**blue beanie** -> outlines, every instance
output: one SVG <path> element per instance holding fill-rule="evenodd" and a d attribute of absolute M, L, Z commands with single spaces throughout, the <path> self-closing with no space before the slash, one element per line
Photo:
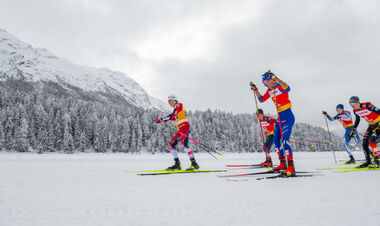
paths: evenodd
<path fill-rule="evenodd" d="M 264 81 L 269 80 L 271 75 L 273 75 L 273 74 L 269 69 L 269 71 L 262 75 L 262 80 Z"/>
<path fill-rule="evenodd" d="M 338 109 L 344 109 L 344 108 L 343 104 L 339 104 L 335 107 Z"/>

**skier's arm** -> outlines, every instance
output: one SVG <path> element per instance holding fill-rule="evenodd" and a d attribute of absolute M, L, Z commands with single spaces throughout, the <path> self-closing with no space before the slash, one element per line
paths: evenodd
<path fill-rule="evenodd" d="M 261 95 L 256 85 L 251 82 L 250 83 L 251 89 L 254 91 L 256 96 L 258 97 L 262 96 Z"/>
<path fill-rule="evenodd" d="M 354 112 L 355 118 L 354 129 L 355 131 L 358 126 L 360 122 L 360 116 L 359 116 Z"/>
<path fill-rule="evenodd" d="M 334 120 L 339 119 L 338 115 L 334 116 L 332 119 L 331 115 L 330 117 L 326 111 L 322 111 L 322 113 L 326 116 L 329 121 L 336 121 Z"/>
<path fill-rule="evenodd" d="M 258 94 L 257 92 L 257 95 L 258 99 L 261 103 L 266 101 L 270 96 L 269 92 L 267 91 L 262 97 L 259 92 Z"/>
<path fill-rule="evenodd" d="M 173 121 L 175 121 L 176 114 L 181 111 L 182 111 L 183 106 L 181 105 L 183 104 L 177 104 L 174 108 L 173 112 L 167 116 L 160 119 L 165 122 L 166 122 L 170 120 Z"/>
<path fill-rule="evenodd" d="M 290 89 L 289 85 L 277 77 L 277 76 L 273 74 L 272 73 L 271 78 L 274 82 L 277 82 L 280 86 L 280 90 L 285 93 L 285 92 L 289 92 L 290 90 Z"/>
<path fill-rule="evenodd" d="M 373 104 L 369 103 L 367 105 L 368 110 L 374 112 L 378 114 L 380 114 L 380 109 L 374 106 Z"/>
<path fill-rule="evenodd" d="M 326 117 L 331 121 L 334 121 L 340 118 L 339 117 L 338 115 L 337 115 L 333 117 L 332 117 L 327 114 L 326 113 Z"/>

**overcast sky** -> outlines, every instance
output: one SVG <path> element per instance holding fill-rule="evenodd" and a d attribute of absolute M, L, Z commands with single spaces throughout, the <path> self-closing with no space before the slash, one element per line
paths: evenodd
<path fill-rule="evenodd" d="M 292 90 L 290 94 L 297 122 L 308 122 L 314 125 L 325 126 L 321 112 L 324 108 L 332 115 L 337 104 L 342 103 L 348 108 L 348 98 L 353 95 L 357 95 L 364 101 L 370 101 L 380 107 L 380 1 L 372 0 L 343 1 L 335 0 L 264 1 L 220 0 L 209 1 L 205 0 L 69 0 L 0 0 L 0 27 L 22 40 L 35 46 L 47 48 L 56 55 L 70 60 L 75 63 L 100 67 L 106 67 L 124 72 L 141 84 L 149 94 L 165 101 L 168 94 L 175 93 L 189 110 L 219 109 L 236 113 L 246 112 L 252 114 L 255 110 L 253 96 L 249 86 L 250 80 L 258 84 L 260 91 L 265 92 L 260 75 L 270 69 L 279 77 L 289 84 Z M 273 103 L 269 101 L 259 106 L 269 113 L 276 112 Z M 338 123 L 334 123 L 333 130 L 342 130 Z"/>

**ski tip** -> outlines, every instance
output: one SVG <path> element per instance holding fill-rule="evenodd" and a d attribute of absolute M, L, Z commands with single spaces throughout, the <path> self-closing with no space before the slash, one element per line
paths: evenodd
<path fill-rule="evenodd" d="M 220 156 L 224 156 L 224 154 L 220 154 Z"/>
<path fill-rule="evenodd" d="M 331 143 L 330 141 L 330 145 L 333 145 L 332 141 Z"/>

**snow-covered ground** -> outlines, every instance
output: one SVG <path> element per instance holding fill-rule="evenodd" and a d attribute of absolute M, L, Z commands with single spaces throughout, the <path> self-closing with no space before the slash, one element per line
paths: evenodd
<path fill-rule="evenodd" d="M 170 154 L 151 155 L 145 154 L 138 155 L 120 154 L 48 154 L 42 155 L 30 154 L 0 153 L 0 226 L 26 225 L 33 226 L 77 225 L 81 226 L 94 225 L 126 226 L 145 225 L 240 225 L 360 225 L 380 225 L 380 171 L 367 171 L 347 173 L 322 172 L 322 176 L 306 178 L 279 179 L 258 181 L 253 177 L 234 179 L 219 178 L 217 175 L 241 172 L 251 172 L 259 170 L 230 171 L 225 173 L 191 174 L 152 176 L 141 177 L 126 170 L 162 169 L 173 163 Z M 243 163 L 257 163 L 263 159 L 263 152 L 253 154 L 226 154 L 221 160 L 216 160 L 205 154 L 196 154 L 202 169 L 224 169 L 224 164 Z M 315 170 L 319 167 L 334 167 L 332 153 L 295 153 L 296 170 Z M 182 153 L 181 157 L 183 168 L 189 164 L 186 156 Z M 337 159 L 346 159 L 345 153 L 340 152 Z M 364 154 L 357 151 L 356 156 L 362 159 Z"/>

